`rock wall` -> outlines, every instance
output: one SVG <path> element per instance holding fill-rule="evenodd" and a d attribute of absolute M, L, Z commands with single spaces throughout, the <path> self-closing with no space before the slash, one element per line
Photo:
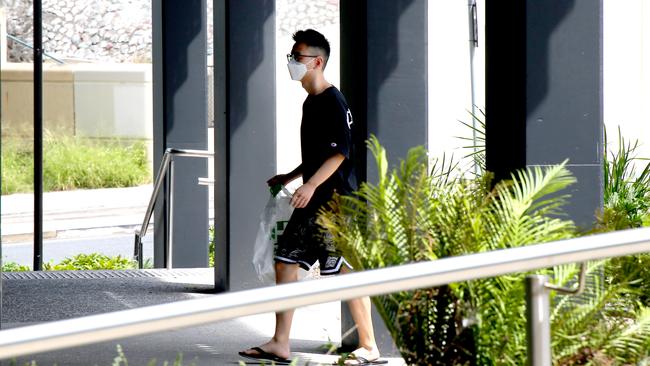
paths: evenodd
<path fill-rule="evenodd" d="M 151 0 L 43 0 L 43 42 L 45 51 L 55 57 L 69 60 L 137 63 L 151 62 L 152 23 L 151 18 Z M 277 0 L 277 29 L 282 34 L 290 34 L 299 29 L 338 22 L 338 0 Z M 32 17 L 32 0 L 0 0 L 0 5 L 4 5 L 7 17 L 7 32 L 32 45 L 33 40 Z M 32 50 L 10 40 L 6 44 L 8 48 L 8 61 L 13 62 L 32 62 Z M 208 54 L 212 54 L 212 1 L 208 1 Z"/>

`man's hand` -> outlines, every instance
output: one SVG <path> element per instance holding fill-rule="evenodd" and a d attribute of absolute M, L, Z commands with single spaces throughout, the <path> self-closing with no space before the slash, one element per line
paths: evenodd
<path fill-rule="evenodd" d="M 267 180 L 268 187 L 269 186 L 273 186 L 278 184 L 285 185 L 290 181 L 290 180 L 287 174 L 279 174 Z"/>
<path fill-rule="evenodd" d="M 296 208 L 302 208 L 306 207 L 315 192 L 316 186 L 308 182 L 297 189 L 293 195 L 291 202 L 291 205 Z"/>

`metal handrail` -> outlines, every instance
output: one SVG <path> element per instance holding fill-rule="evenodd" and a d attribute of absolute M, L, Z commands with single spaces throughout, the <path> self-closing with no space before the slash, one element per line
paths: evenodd
<path fill-rule="evenodd" d="M 25 47 L 29 48 L 33 50 L 34 48 L 33 46 L 17 37 L 10 34 L 6 34 L 6 37 L 20 44 Z M 51 55 L 46 52 L 43 52 L 43 55 L 50 58 L 56 62 L 60 64 L 65 64 L 65 62 Z"/>
<path fill-rule="evenodd" d="M 169 206 L 167 211 L 168 225 L 166 235 L 166 268 L 171 270 L 172 266 L 173 234 L 173 203 L 174 193 L 173 189 L 174 157 L 190 157 L 213 158 L 214 152 L 203 150 L 193 150 L 187 149 L 167 148 L 164 153 L 154 184 L 152 195 L 149 202 L 141 228 L 135 231 L 134 256 L 138 263 L 138 267 L 142 269 L 144 264 L 143 257 L 143 245 L 142 241 L 147 232 L 149 224 L 164 178 L 168 176 L 168 186 L 166 200 Z"/>
<path fill-rule="evenodd" d="M 0 331 L 0 359 L 15 357 L 139 335 L 188 327 L 250 315 L 290 309 L 314 304 L 437 286 L 453 283 L 497 276 L 518 272 L 524 272 L 561 265 L 640 253 L 650 252 L 650 227 L 591 236 L 523 247 L 481 253 L 347 274 L 336 277 L 222 294 L 209 297 L 96 315 Z"/>

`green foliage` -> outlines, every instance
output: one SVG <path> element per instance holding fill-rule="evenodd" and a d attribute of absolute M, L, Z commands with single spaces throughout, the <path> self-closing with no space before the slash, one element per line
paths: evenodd
<path fill-rule="evenodd" d="M 72 257 L 63 259 L 60 263 L 56 264 L 51 262 L 43 264 L 44 270 L 54 271 L 63 270 L 116 270 L 133 269 L 137 268 L 137 263 L 130 259 L 118 255 L 113 257 L 98 253 L 91 253 L 89 254 L 79 254 Z M 21 265 L 13 262 L 3 263 L 2 272 L 13 272 L 30 271 L 32 267 Z"/>
<path fill-rule="evenodd" d="M 650 161 L 645 165 L 639 174 L 634 167 L 635 161 L 645 161 L 650 159 L 636 157 L 636 151 L 639 146 L 639 141 L 630 142 L 624 139 L 619 128 L 618 137 L 618 151 L 608 151 L 607 137 L 605 133 L 605 149 L 604 180 L 604 211 L 598 221 L 597 230 L 602 232 L 640 227 L 649 222 L 650 208 Z M 608 159 L 607 152 L 610 154 Z"/>
<path fill-rule="evenodd" d="M 133 260 L 119 256 L 113 257 L 97 253 L 93 253 L 89 254 L 78 254 L 71 258 L 66 258 L 58 264 L 46 263 L 43 266 L 45 270 L 91 270 L 100 269 L 115 270 L 132 269 L 134 268 L 134 264 Z"/>
<path fill-rule="evenodd" d="M 214 267 L 214 263 L 215 257 L 214 259 L 215 243 L 215 238 L 214 234 L 215 234 L 214 230 L 215 230 L 213 225 L 212 225 L 210 226 L 209 227 L 209 254 L 208 252 L 209 260 L 209 267 Z"/>
<path fill-rule="evenodd" d="M 623 285 L 627 288 L 633 290 L 635 294 L 633 297 L 643 304 L 650 305 L 650 254 L 639 254 L 637 255 L 613 258 L 608 261 L 608 270 L 606 274 L 606 278 L 609 284 L 613 286 L 619 286 Z"/>
<path fill-rule="evenodd" d="M 648 326 L 647 309 L 637 302 L 633 291 L 623 283 L 614 284 L 602 282 L 603 269 L 607 272 L 614 270 L 608 261 L 589 263 L 587 273 L 591 283 L 576 302 L 575 297 L 555 295 L 553 299 L 554 305 L 551 316 L 553 353 L 556 365 L 577 365 L 590 364 L 601 365 L 636 364 L 647 357 L 646 351 L 650 345 L 650 334 Z M 562 281 L 576 276 L 578 272 L 578 265 L 557 267 L 553 273 Z"/>
<path fill-rule="evenodd" d="M 386 152 L 373 137 L 368 145 L 376 160 L 379 173 L 376 184 L 364 184 L 354 196 L 336 196 L 329 211 L 323 211 L 319 220 L 357 268 L 375 268 L 540 243 L 573 237 L 576 233 L 573 223 L 562 218 L 562 207 L 569 197 L 560 193 L 576 181 L 563 164 L 542 169 L 536 168 L 514 174 L 511 181 L 501 182 L 492 187 L 490 175 L 486 174 L 471 180 L 453 178 L 448 166 L 434 161 L 430 172 L 425 151 L 422 147 L 412 149 L 398 167 L 389 172 Z M 375 298 L 375 302 L 398 346 L 408 364 L 447 365 L 520 365 L 526 358 L 526 334 L 524 278 L 527 273 L 523 273 L 433 288 L 392 294 Z M 577 305 L 566 296 L 555 296 L 552 325 L 556 363 L 569 365 L 577 354 L 584 354 L 579 364 L 614 359 L 641 360 L 643 347 L 629 347 L 625 355 L 615 343 L 646 344 L 649 338 L 643 333 L 646 309 L 638 305 L 624 315 L 613 305 L 633 292 L 621 282 L 614 286 L 596 285 L 583 304 Z M 549 276 L 565 287 L 577 278 L 578 268 L 574 265 L 538 271 Z M 603 265 L 595 263 L 588 266 L 588 274 L 597 274 Z M 595 332 L 598 336 L 585 336 Z"/>
<path fill-rule="evenodd" d="M 19 272 L 30 271 L 31 269 L 29 266 L 21 265 L 17 263 L 13 262 L 3 262 L 2 267 L 2 272 Z"/>
<path fill-rule="evenodd" d="M 618 130 L 618 150 L 609 152 L 606 133 L 605 138 L 604 191 L 604 211 L 598 218 L 594 232 L 605 232 L 650 226 L 650 162 L 642 165 L 640 174 L 635 168 L 634 163 L 648 161 L 650 159 L 638 157 L 636 153 L 639 146 L 639 141 L 627 141 Z M 637 295 L 632 297 L 644 304 L 650 304 L 650 254 L 645 254 L 615 258 L 608 261 L 607 282 L 613 286 L 623 286 L 633 289 Z"/>
<path fill-rule="evenodd" d="M 112 365 L 113 366 L 120 366 L 125 365 L 123 366 L 128 366 L 128 360 L 127 360 L 122 348 L 121 345 L 118 344 L 116 347 L 118 355 L 114 358 Z"/>
<path fill-rule="evenodd" d="M 468 141 L 470 145 L 462 147 L 473 151 L 464 157 L 466 158 L 471 158 L 475 168 L 474 170 L 479 174 L 483 174 L 487 171 L 486 166 L 485 154 L 486 142 L 485 132 L 486 128 L 485 120 L 486 116 L 484 111 L 479 108 L 479 114 L 477 115 L 470 112 L 473 122 L 472 124 L 463 121 L 459 121 L 461 124 L 469 128 L 472 133 L 472 137 L 458 137 L 459 139 Z"/>
<path fill-rule="evenodd" d="M 43 191 L 53 191 L 88 188 L 125 187 L 148 183 L 152 180 L 146 157 L 146 148 L 144 142 L 136 142 L 129 145 L 123 145 L 117 140 L 95 140 L 46 134 L 44 139 L 43 152 Z M 33 145 L 22 140 L 3 141 L 2 148 L 2 194 L 8 194 L 26 192 L 31 192 L 33 183 Z"/>

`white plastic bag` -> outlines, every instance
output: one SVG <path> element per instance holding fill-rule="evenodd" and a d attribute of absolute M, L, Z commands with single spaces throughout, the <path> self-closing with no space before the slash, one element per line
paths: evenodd
<path fill-rule="evenodd" d="M 275 283 L 274 257 L 274 249 L 278 238 L 283 232 L 293 211 L 293 207 L 290 204 L 292 195 L 283 185 L 281 190 L 275 197 L 271 195 L 260 217 L 260 225 L 258 230 L 254 247 L 253 265 L 260 281 L 266 284 L 271 284 Z"/>

